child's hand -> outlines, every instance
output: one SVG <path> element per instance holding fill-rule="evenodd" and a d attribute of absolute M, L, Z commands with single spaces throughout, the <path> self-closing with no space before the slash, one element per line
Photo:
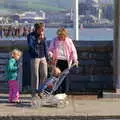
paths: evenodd
<path fill-rule="evenodd" d="M 53 57 L 53 53 L 52 52 L 48 52 L 48 55 L 51 59 Z"/>
<path fill-rule="evenodd" d="M 47 87 L 50 89 L 53 87 L 52 84 L 48 84 Z"/>
<path fill-rule="evenodd" d="M 22 68 L 22 64 L 21 61 L 18 65 L 18 69 L 21 69 Z"/>
<path fill-rule="evenodd" d="M 55 65 L 55 61 L 53 60 L 51 60 L 47 62 L 49 66 L 50 65 Z"/>

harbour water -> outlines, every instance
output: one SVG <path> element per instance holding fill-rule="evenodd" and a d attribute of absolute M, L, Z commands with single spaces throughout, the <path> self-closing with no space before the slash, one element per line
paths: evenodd
<path fill-rule="evenodd" d="M 79 30 L 79 40 L 84 41 L 112 41 L 113 39 L 114 33 L 113 28 L 83 28 Z M 45 35 L 47 40 L 51 40 L 56 36 L 56 32 L 58 28 L 49 28 L 51 27 L 47 28 L 47 26 L 45 30 Z M 7 35 L 9 36 L 5 36 L 3 35 L 2 39 L 0 36 L 0 40 L 23 40 L 27 39 L 27 34 L 30 32 L 27 32 L 25 36 L 21 35 L 20 37 L 14 36 L 15 37 L 11 36 Z M 68 31 L 69 36 L 73 39 L 73 30 L 75 29 L 71 28 L 66 28 Z"/>
<path fill-rule="evenodd" d="M 113 40 L 114 32 L 112 28 L 84 28 L 80 30 L 79 33 L 79 40 L 86 41 L 86 40 L 93 41 L 109 41 Z M 46 36 L 47 40 L 52 40 L 56 35 L 57 28 L 46 28 Z M 73 28 L 67 28 L 67 29 L 69 33 L 69 35 L 72 39 L 73 37 Z"/>

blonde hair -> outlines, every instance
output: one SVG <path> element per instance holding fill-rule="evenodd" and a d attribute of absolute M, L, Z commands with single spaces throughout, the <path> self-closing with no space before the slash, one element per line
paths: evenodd
<path fill-rule="evenodd" d="M 12 58 L 13 57 L 14 57 L 15 54 L 18 54 L 20 57 L 22 54 L 22 52 L 18 49 L 13 49 L 10 54 Z"/>
<path fill-rule="evenodd" d="M 68 31 L 63 27 L 62 27 L 57 30 L 57 34 L 58 36 L 63 35 L 66 37 L 68 36 Z"/>
<path fill-rule="evenodd" d="M 52 75 L 55 75 L 57 77 L 61 74 L 61 70 L 57 67 L 53 67 L 52 71 Z"/>

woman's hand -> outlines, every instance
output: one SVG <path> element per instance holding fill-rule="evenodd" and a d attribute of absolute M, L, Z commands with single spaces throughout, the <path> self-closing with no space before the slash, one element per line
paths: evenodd
<path fill-rule="evenodd" d="M 73 65 L 75 65 L 77 68 L 79 63 L 78 60 L 74 62 Z"/>

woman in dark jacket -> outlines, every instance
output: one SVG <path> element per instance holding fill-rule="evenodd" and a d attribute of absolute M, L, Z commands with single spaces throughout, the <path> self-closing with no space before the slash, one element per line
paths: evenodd
<path fill-rule="evenodd" d="M 31 86 L 33 91 L 32 94 L 33 97 L 36 96 L 36 90 L 38 90 L 40 84 L 44 84 L 42 83 L 46 80 L 47 76 L 47 61 L 48 57 L 47 44 L 45 39 L 44 30 L 45 27 L 43 23 L 36 23 L 34 26 L 35 29 L 33 33 L 32 31 L 27 37 L 28 44 L 30 56 L 31 58 Z"/>

